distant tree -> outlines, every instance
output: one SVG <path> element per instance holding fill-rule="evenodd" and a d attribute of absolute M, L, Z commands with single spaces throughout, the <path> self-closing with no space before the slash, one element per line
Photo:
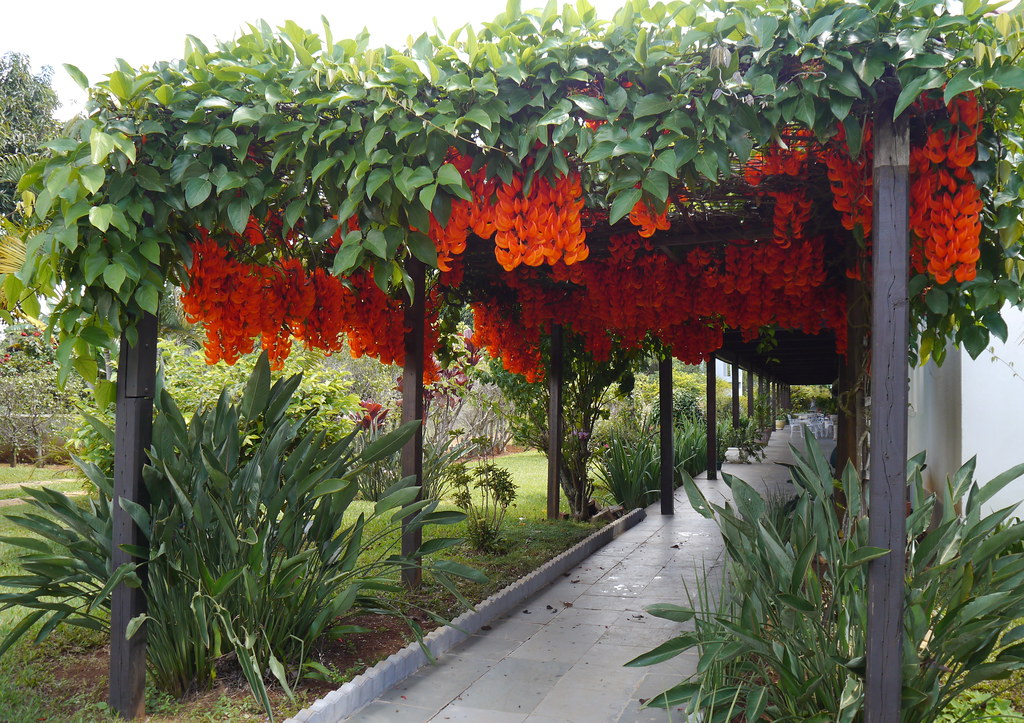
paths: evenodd
<path fill-rule="evenodd" d="M 7 52 L 0 56 L 0 216 L 11 216 L 17 205 L 16 183 L 20 177 L 37 157 L 39 144 L 55 136 L 60 128 L 53 114 L 61 103 L 51 85 L 53 73 L 52 68 L 44 67 L 37 73 L 33 74 L 29 57 L 21 53 Z"/>

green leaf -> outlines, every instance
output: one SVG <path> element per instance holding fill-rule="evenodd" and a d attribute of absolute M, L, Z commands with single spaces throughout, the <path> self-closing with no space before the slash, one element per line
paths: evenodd
<path fill-rule="evenodd" d="M 864 546 L 856 549 L 847 559 L 845 563 L 848 568 L 854 567 L 884 556 L 890 554 L 890 550 L 884 548 L 869 546 Z"/>
<path fill-rule="evenodd" d="M 427 235 L 416 231 L 410 231 L 407 237 L 407 245 L 409 249 L 416 258 L 432 267 L 436 267 L 437 263 L 437 250 L 433 242 Z"/>
<path fill-rule="evenodd" d="M 97 128 L 93 128 L 90 132 L 91 161 L 95 166 L 103 163 L 114 149 L 115 145 L 113 138 L 109 135 L 101 131 Z"/>
<path fill-rule="evenodd" d="M 113 216 L 113 206 L 109 204 L 105 204 L 91 208 L 89 212 L 89 219 L 91 224 L 102 232 L 106 232 L 110 225 L 111 220 Z"/>
<path fill-rule="evenodd" d="M 643 667 L 666 661 L 694 647 L 698 642 L 692 634 L 685 634 L 671 639 L 651 650 L 625 663 L 625 667 Z"/>
<path fill-rule="evenodd" d="M 78 68 L 74 65 L 65 63 L 62 65 L 68 74 L 82 90 L 88 91 L 90 87 L 90 84 L 85 74 Z"/>
<path fill-rule="evenodd" d="M 105 178 L 105 172 L 102 167 L 93 165 L 84 167 L 80 171 L 80 179 L 83 186 L 91 193 L 95 193 L 99 190 L 103 183 Z"/>
<path fill-rule="evenodd" d="M 490 115 L 482 108 L 478 106 L 474 106 L 464 115 L 464 119 L 472 122 L 486 130 L 491 130 L 492 126 L 492 120 Z"/>
<path fill-rule="evenodd" d="M 682 607 L 677 605 L 664 603 L 647 606 L 645 609 L 648 613 L 657 617 L 681 623 L 689 622 L 696 615 L 695 611 L 691 608 Z"/>
<path fill-rule="evenodd" d="M 979 355 L 983 352 L 988 344 L 989 336 L 987 329 L 977 324 L 967 327 L 963 332 L 963 343 L 964 347 L 968 352 L 972 359 L 977 359 Z"/>
<path fill-rule="evenodd" d="M 640 118 L 655 115 L 660 115 L 674 108 L 676 104 L 663 96 L 656 94 L 648 94 L 639 100 L 634 108 L 633 114 L 635 118 Z"/>
<path fill-rule="evenodd" d="M 955 96 L 961 93 L 968 92 L 981 86 L 981 84 L 976 78 L 978 71 L 975 67 L 962 70 L 947 83 L 943 95 L 944 103 L 948 105 Z"/>
<path fill-rule="evenodd" d="M 641 189 L 635 188 L 630 188 L 618 194 L 612 202 L 609 214 L 609 223 L 614 224 L 629 214 L 632 209 L 641 198 L 642 194 Z"/>
<path fill-rule="evenodd" d="M 104 270 L 103 275 L 104 283 L 115 292 L 119 292 L 126 278 L 125 268 L 118 264 L 110 264 Z"/>
<path fill-rule="evenodd" d="M 483 572 L 464 564 L 449 560 L 438 560 L 433 563 L 432 567 L 446 574 L 453 575 L 473 582 L 482 583 L 487 583 L 489 580 Z"/>
<path fill-rule="evenodd" d="M 947 313 L 949 305 L 949 298 L 945 291 L 938 287 L 934 287 L 925 295 L 925 302 L 929 310 L 936 314 L 944 316 Z"/>
<path fill-rule="evenodd" d="M 185 199 L 187 204 L 191 209 L 203 203 L 208 198 L 212 191 L 213 187 L 208 179 L 201 177 L 194 177 L 187 180 L 184 187 Z"/>

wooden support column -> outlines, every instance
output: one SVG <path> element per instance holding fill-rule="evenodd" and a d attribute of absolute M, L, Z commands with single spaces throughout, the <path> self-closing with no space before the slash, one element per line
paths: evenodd
<path fill-rule="evenodd" d="M 562 326 L 552 324 L 551 335 L 551 367 L 548 374 L 549 392 L 548 426 L 549 434 L 548 457 L 547 519 L 558 519 L 560 512 L 560 474 L 562 457 L 563 425 L 563 413 L 564 341 Z"/>
<path fill-rule="evenodd" d="M 766 384 L 764 375 L 759 373 L 757 380 L 758 391 L 757 394 L 758 403 L 765 404 L 766 400 Z M 774 418 L 767 420 L 767 425 L 770 430 L 774 430 Z"/>
<path fill-rule="evenodd" d="M 405 308 L 405 325 L 409 330 L 405 337 L 405 356 L 402 378 L 402 424 L 419 419 L 421 423 L 413 436 L 401 449 L 402 478 L 412 476 L 416 479 L 415 484 L 423 486 L 423 428 L 424 416 L 423 379 L 425 360 L 424 326 L 425 322 L 425 264 L 413 257 L 408 263 L 407 270 L 413 282 L 413 297 Z M 422 528 L 408 529 L 411 516 L 403 519 L 401 547 L 403 556 L 413 556 L 422 544 Z M 403 570 L 402 577 L 403 583 L 409 588 L 419 587 L 422 579 L 422 570 L 418 567 Z"/>
<path fill-rule="evenodd" d="M 731 381 L 732 385 L 732 424 L 735 429 L 740 425 L 740 385 L 739 368 L 737 364 L 733 363 L 731 368 L 732 372 L 732 377 Z"/>
<path fill-rule="evenodd" d="M 712 480 L 717 479 L 717 422 L 716 418 L 717 412 L 716 385 L 716 356 L 712 354 L 707 357 L 706 368 L 706 425 L 707 447 L 707 479 Z"/>
<path fill-rule="evenodd" d="M 840 473 L 850 462 L 862 476 L 864 471 L 861 443 L 867 429 L 865 403 L 866 391 L 865 387 L 868 328 L 870 321 L 870 308 L 868 290 L 862 280 L 849 279 L 846 284 L 847 306 L 847 354 L 840 364 L 838 401 L 839 407 L 837 438 L 837 468 Z M 854 246 L 849 252 L 848 265 L 855 263 L 857 250 Z"/>
<path fill-rule="evenodd" d="M 114 497 L 112 508 L 112 561 L 114 569 L 136 560 L 121 548 L 126 545 L 148 547 L 148 542 L 127 512 L 122 509 L 120 499 L 126 499 L 145 507 L 149 506 L 148 494 L 143 481 L 142 472 L 152 440 L 153 404 L 156 370 L 157 321 L 155 315 L 146 315 L 137 324 L 138 339 L 132 346 L 124 333 L 121 338 L 118 370 L 115 422 Z M 147 611 L 144 587 L 132 588 L 122 583 L 113 589 L 111 601 L 111 646 L 109 692 L 109 705 L 122 717 L 132 719 L 145 716 L 146 626 L 141 626 L 130 639 L 125 639 L 129 621 Z M 139 572 L 145 586 L 145 568 Z"/>
<path fill-rule="evenodd" d="M 745 374 L 745 382 L 744 389 L 746 393 L 747 405 L 747 413 L 748 419 L 753 420 L 754 416 L 754 396 L 753 373 L 752 371 L 748 369 Z"/>
<path fill-rule="evenodd" d="M 907 442 L 909 307 L 908 299 L 909 217 L 909 133 L 905 115 L 894 123 L 892 102 L 880 105 L 875 118 L 873 186 L 873 258 L 871 360 L 872 381 L 870 478 L 869 483 L 869 544 L 893 552 L 869 562 L 865 698 L 865 723 L 887 723 L 900 721 L 902 630 L 904 599 L 907 479 L 906 474 Z"/>
<path fill-rule="evenodd" d="M 659 415 L 660 437 L 660 492 L 661 514 L 666 515 L 674 515 L 674 440 L 672 355 L 666 352 L 659 362 Z"/>

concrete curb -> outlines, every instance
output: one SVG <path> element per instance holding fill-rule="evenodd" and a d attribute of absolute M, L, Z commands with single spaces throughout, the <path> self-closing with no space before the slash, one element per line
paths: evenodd
<path fill-rule="evenodd" d="M 516 607 L 527 598 L 551 584 L 560 576 L 646 517 L 645 509 L 636 509 L 594 533 L 524 577 L 499 591 L 479 604 L 474 611 L 468 611 L 452 621 L 452 625 L 437 629 L 426 635 L 423 642 L 435 657 L 441 656 L 489 623 Z M 372 701 L 385 691 L 409 677 L 429 662 L 427 657 L 416 641 L 401 650 L 312 704 L 283 723 L 337 723 Z"/>

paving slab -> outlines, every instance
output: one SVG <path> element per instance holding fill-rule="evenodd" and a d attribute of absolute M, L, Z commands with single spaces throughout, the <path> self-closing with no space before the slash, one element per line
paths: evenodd
<path fill-rule="evenodd" d="M 623 664 L 693 625 L 683 625 L 652 616 L 644 608 L 655 603 L 685 604 L 702 578 L 721 579 L 725 553 L 716 525 L 693 510 L 683 489 L 675 491 L 675 515 L 663 516 L 657 504 L 647 509 L 647 518 L 608 543 L 562 577 L 440 658 L 437 665 L 426 667 L 344 721 L 377 722 L 473 721 L 480 723 L 682 723 L 688 720 L 681 710 L 644 709 L 644 702 L 696 672 L 697 654 L 691 650 L 670 660 L 644 668 L 624 668 Z M 786 493 L 791 488 L 788 471 L 790 434 L 788 429 L 773 434 L 763 463 L 725 465 L 724 469 L 761 491 Z M 732 498 L 723 480 L 695 479 L 709 501 L 719 504 Z M 835 442 L 819 440 L 826 457 Z"/>

